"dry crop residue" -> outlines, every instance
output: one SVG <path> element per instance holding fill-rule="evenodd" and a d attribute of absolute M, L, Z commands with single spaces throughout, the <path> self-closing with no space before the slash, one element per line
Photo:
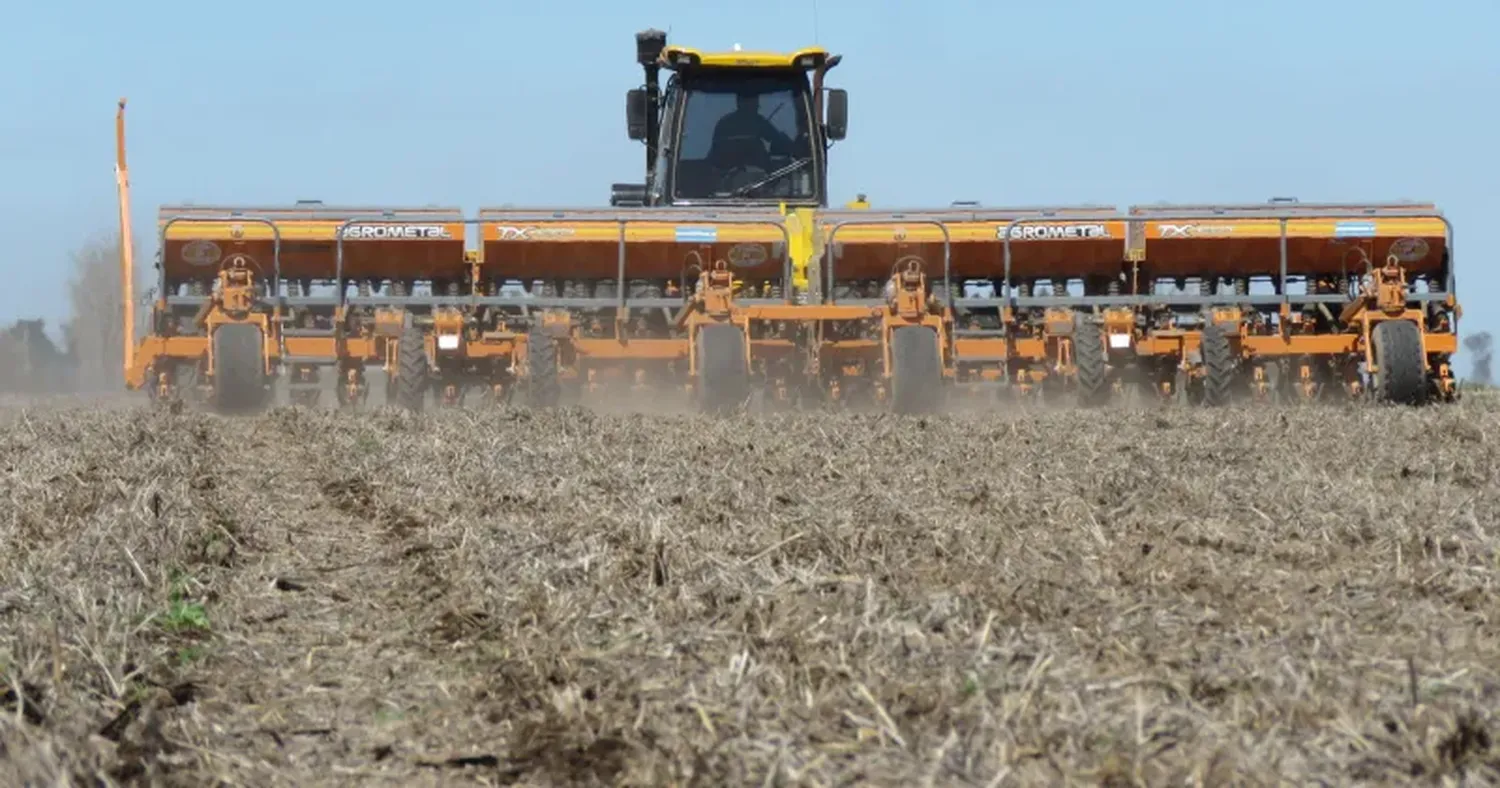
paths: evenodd
<path fill-rule="evenodd" d="M 512 411 L 405 414 L 280 410 L 254 418 L 64 406 L 6 413 L 0 439 L 0 783 L 108 780 L 179 785 L 472 784 L 924 784 L 1366 782 L 1500 779 L 1496 720 L 1500 408 L 1476 402 L 1430 410 L 1314 408 L 1074 412 L 929 418 L 810 414 L 743 419 Z"/>

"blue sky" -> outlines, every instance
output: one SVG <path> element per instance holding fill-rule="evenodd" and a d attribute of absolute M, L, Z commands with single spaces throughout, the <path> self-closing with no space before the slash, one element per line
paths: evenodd
<path fill-rule="evenodd" d="M 1500 116 L 1500 5 L 1493 0 L 1434 0 L 1429 6 L 1388 0 L 1013 3 L 948 0 L 903 3 L 833 0 L 744 3 L 464 2 L 401 4 L 269 0 L 214 9 L 201 2 L 106 3 L 54 0 L 13 4 L 0 31 L 0 209 L 11 245 L 1 262 L 0 322 L 27 315 L 64 320 L 68 252 L 95 233 L 113 230 L 112 123 L 116 98 L 128 96 L 136 227 L 146 257 L 154 251 L 151 223 L 160 202 L 290 202 L 303 197 L 349 203 L 603 205 L 611 182 L 638 180 L 643 149 L 625 137 L 623 92 L 638 83 L 631 34 L 650 25 L 670 31 L 672 41 L 705 48 L 789 49 L 815 42 L 845 55 L 831 82 L 850 91 L 850 137 L 836 147 L 832 183 L 837 203 L 865 191 L 875 206 L 945 205 L 957 198 L 1004 204 L 1252 201 L 1291 195 L 1304 200 L 1435 200 L 1455 223 L 1463 333 L 1500 329 L 1500 278 L 1485 258 L 1485 223 L 1500 212 L 1500 148 L 1492 141 Z"/>

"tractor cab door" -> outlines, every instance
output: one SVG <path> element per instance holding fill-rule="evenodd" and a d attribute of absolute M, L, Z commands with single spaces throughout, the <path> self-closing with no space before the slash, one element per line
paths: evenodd
<path fill-rule="evenodd" d="M 669 86 L 668 116 L 664 118 L 663 157 L 668 164 L 667 201 L 674 203 L 731 204 L 818 203 L 823 190 L 821 147 L 805 75 L 794 70 L 726 71 L 703 70 L 676 75 Z"/>

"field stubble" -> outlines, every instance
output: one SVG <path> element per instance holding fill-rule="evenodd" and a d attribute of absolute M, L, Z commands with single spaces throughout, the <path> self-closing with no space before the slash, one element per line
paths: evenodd
<path fill-rule="evenodd" d="M 1496 596 L 1500 407 L 1481 401 L 1424 410 L 1340 407 L 958 415 L 915 420 L 876 415 L 775 415 L 735 421 L 682 416 L 519 411 L 345 414 L 285 408 L 251 419 L 82 405 L 9 410 L 0 434 L 5 516 L 0 519 L 0 782 L 68 780 L 198 785 L 421 784 L 949 784 L 1240 782 L 1500 781 L 1494 735 L 1500 651 Z"/>

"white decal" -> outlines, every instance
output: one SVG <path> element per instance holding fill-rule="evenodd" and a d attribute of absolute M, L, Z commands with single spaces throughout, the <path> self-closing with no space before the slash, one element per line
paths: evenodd
<path fill-rule="evenodd" d="M 1229 235 L 1234 232 L 1234 227 L 1229 225 L 1166 224 L 1160 224 L 1162 238 L 1184 238 L 1210 236 L 1220 236 Z"/>
<path fill-rule="evenodd" d="M 215 264 L 221 259 L 222 251 L 218 245 L 211 241 L 205 240 L 195 240 L 185 244 L 181 253 L 182 260 L 190 265 L 201 267 L 211 266 Z"/>
<path fill-rule="evenodd" d="M 439 225 L 422 225 L 389 224 L 385 225 L 356 225 L 345 228 L 343 235 L 346 239 L 365 240 L 422 240 L 449 239 L 453 237 L 446 227 Z"/>
<path fill-rule="evenodd" d="M 738 268 L 754 267 L 763 264 L 767 259 L 768 255 L 764 246 L 756 243 L 740 243 L 731 248 L 728 254 L 728 260 L 730 264 Z"/>
<path fill-rule="evenodd" d="M 1405 263 L 1413 263 L 1423 260 L 1429 253 L 1430 249 L 1429 245 L 1424 239 L 1411 237 L 1399 239 L 1393 243 L 1390 249 L 1390 254 L 1397 257 L 1398 261 Z"/>
<path fill-rule="evenodd" d="M 522 240 L 539 240 L 551 238 L 561 238 L 573 236 L 576 231 L 571 228 L 554 228 L 534 226 L 496 226 L 497 240 L 503 241 Z"/>
<path fill-rule="evenodd" d="M 1029 225 L 1014 226 L 1010 232 L 1010 240 L 1047 240 L 1070 239 L 1107 239 L 1113 237 L 1105 224 L 1067 224 Z M 1004 227 L 997 228 L 997 237 L 1003 239 L 1005 235 Z"/>

